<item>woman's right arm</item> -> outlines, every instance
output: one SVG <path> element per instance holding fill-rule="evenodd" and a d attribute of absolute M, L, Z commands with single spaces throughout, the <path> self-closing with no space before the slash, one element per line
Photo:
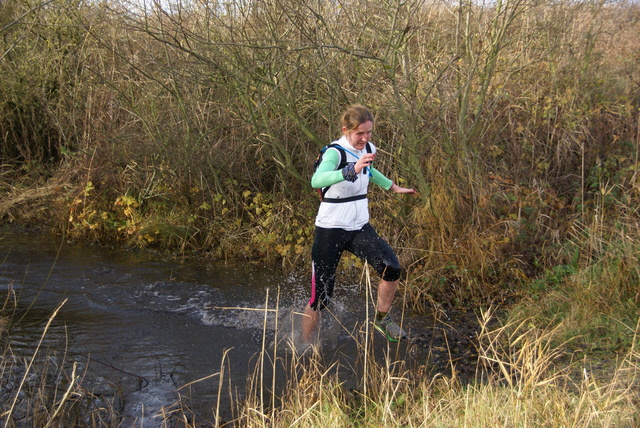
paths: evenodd
<path fill-rule="evenodd" d="M 340 156 L 336 149 L 327 149 L 323 155 L 322 161 L 311 179 L 311 186 L 314 188 L 323 188 L 345 180 L 341 170 L 335 170 L 340 161 Z"/>

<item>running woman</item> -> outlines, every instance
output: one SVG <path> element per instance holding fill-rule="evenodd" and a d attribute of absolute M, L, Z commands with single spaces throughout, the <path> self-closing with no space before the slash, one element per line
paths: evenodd
<path fill-rule="evenodd" d="M 370 142 L 374 120 L 372 113 L 363 105 L 353 105 L 344 112 L 341 119 L 343 136 L 324 152 L 321 162 L 311 180 L 311 187 L 322 190 L 323 198 L 316 218 L 315 238 L 312 249 L 312 283 L 311 298 L 305 309 L 302 324 L 302 340 L 311 344 L 317 331 L 321 311 L 327 307 L 333 292 L 336 270 L 343 251 L 348 251 L 364 260 L 376 270 L 380 277 L 377 293 L 377 302 L 374 326 L 390 341 L 396 342 L 407 337 L 405 331 L 390 318 L 389 313 L 401 274 L 401 266 L 395 253 L 385 240 L 381 238 L 369 223 L 367 192 L 369 181 L 387 190 L 402 194 L 415 194 L 416 190 L 399 186 L 371 166 L 376 154 L 375 146 Z M 341 166 L 345 158 L 346 164 Z"/>

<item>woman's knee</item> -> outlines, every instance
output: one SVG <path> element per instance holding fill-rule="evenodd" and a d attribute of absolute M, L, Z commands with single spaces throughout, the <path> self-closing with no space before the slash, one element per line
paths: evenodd
<path fill-rule="evenodd" d="M 385 262 L 384 267 L 380 273 L 381 278 L 386 281 L 392 282 L 400 279 L 402 272 L 402 268 L 399 262 L 396 259 L 395 261 Z"/>

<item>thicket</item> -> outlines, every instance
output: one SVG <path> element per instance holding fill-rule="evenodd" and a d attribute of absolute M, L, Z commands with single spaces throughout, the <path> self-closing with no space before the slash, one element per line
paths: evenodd
<path fill-rule="evenodd" d="M 448 304 L 472 307 L 509 302 L 514 322 L 496 331 L 507 340 L 491 340 L 482 357 L 505 378 L 464 389 L 445 377 L 414 385 L 403 372 L 381 376 L 379 407 L 369 404 L 367 396 L 350 398 L 321 374 L 304 385 L 305 377 L 282 399 L 290 404 L 276 417 L 289 425 L 290 413 L 312 418 L 308 424 L 331 420 L 391 421 L 399 425 L 438 424 L 444 411 L 453 409 L 451 425 L 469 413 L 481 421 L 589 425 L 633 425 L 637 420 L 637 328 L 640 293 L 640 239 L 638 167 L 640 122 L 640 7 L 637 2 L 512 0 L 490 2 L 423 0 L 347 0 L 339 2 L 279 0 L 173 1 L 12 0 L 0 2 L 0 214 L 3 222 L 37 224 L 68 239 L 158 249 L 219 259 L 250 258 L 293 269 L 307 265 L 318 199 L 308 183 L 317 149 L 339 136 L 338 116 L 347 105 L 360 101 L 376 114 L 374 141 L 381 150 L 375 165 L 396 182 L 419 189 L 419 197 L 400 197 L 372 189 L 370 203 L 375 228 L 396 248 L 408 272 L 401 284 L 413 308 Z M 586 375 L 577 396 L 557 385 L 551 362 L 575 346 L 590 351 L 619 351 L 624 371 L 616 370 L 609 388 Z M 34 401 L 53 421 L 69 396 L 52 396 L 52 403 Z M 320 395 L 307 402 L 296 402 L 310 387 Z M 345 256 L 345 268 L 360 266 L 356 260 Z M 269 420 L 247 404 L 247 414 Z M 621 414 L 610 409 L 624 402 Z"/>
<path fill-rule="evenodd" d="M 636 2 L 507 0 L 486 3 L 414 0 L 410 1 L 184 1 L 152 2 L 53 0 L 42 2 L 16 0 L 0 4 L 0 148 L 2 181 L 0 210 L 5 222 L 37 222 L 70 239 L 199 252 L 213 258 L 260 258 L 294 269 L 307 263 L 318 199 L 308 183 L 317 149 L 339 136 L 338 116 L 349 103 L 363 102 L 376 113 L 374 140 L 381 150 L 376 166 L 397 182 L 419 189 L 417 199 L 371 191 L 372 222 L 399 252 L 410 279 L 406 284 L 416 307 L 441 300 L 458 304 L 544 295 L 580 269 L 596 266 L 609 256 L 619 269 L 621 300 L 638 304 L 638 250 L 639 8 Z M 344 265 L 358 265 L 347 257 Z"/>

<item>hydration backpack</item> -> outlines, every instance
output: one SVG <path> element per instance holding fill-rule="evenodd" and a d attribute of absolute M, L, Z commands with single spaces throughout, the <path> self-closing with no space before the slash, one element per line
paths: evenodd
<path fill-rule="evenodd" d="M 316 171 L 322 161 L 322 158 L 327 149 L 332 148 L 336 148 L 340 154 L 340 161 L 336 169 L 336 170 L 340 170 L 344 168 L 347 164 L 347 150 L 338 144 L 337 143 L 333 143 L 323 147 L 319 152 L 318 156 L 314 162 L 314 172 Z M 323 200 L 325 195 L 328 190 L 330 186 L 321 189 L 317 189 L 321 200 Z M 367 153 L 372 153 L 372 148 L 370 142 L 366 142 L 366 147 L 365 145 Z"/>

